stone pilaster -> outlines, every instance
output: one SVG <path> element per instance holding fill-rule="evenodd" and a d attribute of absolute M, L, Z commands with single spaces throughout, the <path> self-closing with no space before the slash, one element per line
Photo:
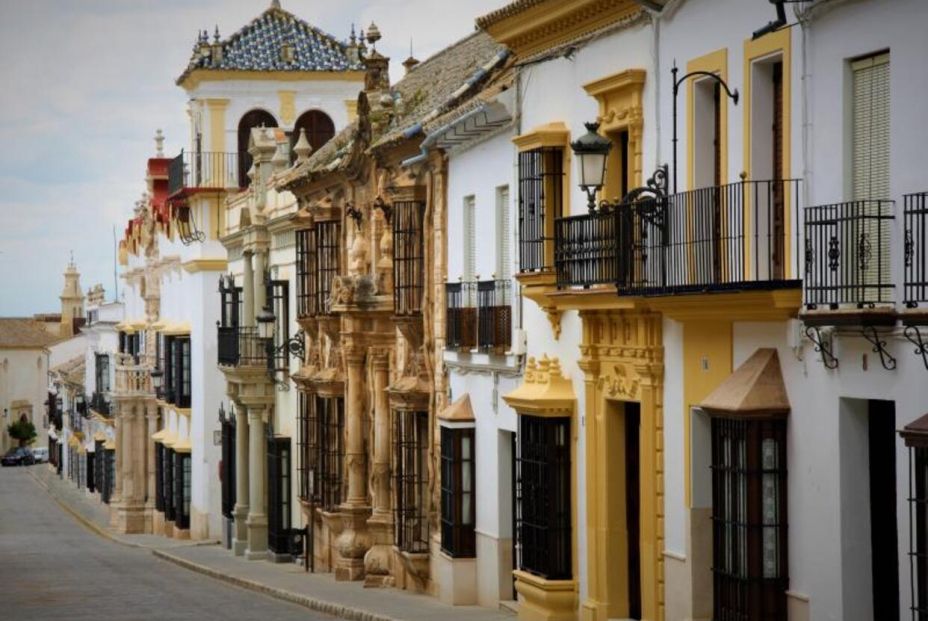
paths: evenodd
<path fill-rule="evenodd" d="M 244 326 L 255 326 L 255 294 L 254 271 L 252 262 L 253 252 L 251 249 L 246 249 L 243 254 L 244 274 L 243 281 L 243 315 L 242 320 Z"/>
<path fill-rule="evenodd" d="M 110 501 L 110 523 L 113 527 L 118 525 L 118 512 L 122 499 L 122 480 L 123 464 L 122 455 L 124 446 L 122 414 L 123 406 L 120 404 L 114 404 L 115 409 L 114 416 L 115 450 L 114 449 L 115 471 L 115 477 L 114 486 Z"/>
<path fill-rule="evenodd" d="M 389 349 L 371 349 L 373 376 L 374 404 L 373 462 L 371 478 L 373 505 L 372 515 L 367 522 L 373 544 L 364 556 L 365 574 L 365 586 L 389 586 L 392 582 L 391 570 L 392 566 L 393 522 L 390 488 L 391 432 L 389 403 L 387 389 L 389 382 Z"/>
<path fill-rule="evenodd" d="M 144 532 L 153 533 L 153 518 L 155 511 L 156 482 L 155 475 L 155 458 L 156 444 L 151 438 L 157 431 L 158 409 L 156 404 L 151 403 L 147 405 L 146 413 L 147 429 L 144 440 L 146 459 L 146 498 L 144 518 Z"/>
<path fill-rule="evenodd" d="M 268 524 L 266 509 L 266 442 L 264 412 L 264 408 L 248 407 L 249 451 L 249 493 L 250 503 L 246 521 L 247 533 L 247 548 L 244 555 L 250 560 L 259 559 L 265 559 L 267 554 Z"/>
<path fill-rule="evenodd" d="M 344 346 L 344 355 L 347 366 L 347 385 L 345 459 L 348 480 L 347 499 L 341 507 L 344 528 L 336 543 L 340 556 L 336 564 L 335 575 L 336 580 L 361 580 L 364 576 L 364 557 L 372 543 L 366 520 L 370 515 L 370 508 L 367 504 L 366 455 L 364 445 L 363 429 L 364 407 L 363 387 L 365 352 L 362 348 L 355 346 Z"/>
<path fill-rule="evenodd" d="M 236 477 L 236 501 L 233 511 L 234 524 L 233 543 L 233 553 L 237 556 L 244 555 L 247 544 L 247 535 L 246 520 L 249 508 L 249 432 L 247 410 L 241 405 L 235 414 L 236 418 L 236 463 L 235 467 Z"/>

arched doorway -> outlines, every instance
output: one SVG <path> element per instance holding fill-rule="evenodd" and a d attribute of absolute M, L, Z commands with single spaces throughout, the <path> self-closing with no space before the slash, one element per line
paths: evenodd
<path fill-rule="evenodd" d="M 269 112 L 259 109 L 255 109 L 246 113 L 239 122 L 237 135 L 239 166 L 238 179 L 240 188 L 248 187 L 250 183 L 247 173 L 252 165 L 252 158 L 248 151 L 251 129 L 258 127 L 279 127 L 276 120 Z"/>
<path fill-rule="evenodd" d="M 297 120 L 294 126 L 294 130 L 291 136 L 291 162 L 295 159 L 293 148 L 299 138 L 300 130 L 304 129 L 308 140 L 314 152 L 331 139 L 335 133 L 334 123 L 327 114 L 319 110 L 310 110 L 302 114 Z"/>

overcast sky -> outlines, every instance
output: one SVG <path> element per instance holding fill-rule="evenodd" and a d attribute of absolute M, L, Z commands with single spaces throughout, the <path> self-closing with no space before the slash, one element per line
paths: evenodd
<path fill-rule="evenodd" d="M 218 27 L 224 39 L 270 6 L 269 0 L 0 0 L 0 181 L 0 317 L 58 311 L 64 271 L 72 249 L 84 289 L 102 282 L 109 298 L 113 291 L 113 225 L 120 231 L 144 189 L 145 160 L 154 153 L 153 135 L 158 127 L 166 133 L 166 153 L 178 153 L 187 134 L 184 92 L 173 83 L 186 66 L 198 30 Z M 398 80 L 412 37 L 415 55 L 420 60 L 474 30 L 474 18 L 506 3 L 502 0 L 280 0 L 283 8 L 343 40 L 354 23 L 366 27 L 374 20 L 384 36 L 377 48 L 392 58 L 391 73 Z"/>

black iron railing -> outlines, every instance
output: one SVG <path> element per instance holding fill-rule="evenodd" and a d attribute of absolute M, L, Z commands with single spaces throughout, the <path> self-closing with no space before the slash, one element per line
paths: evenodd
<path fill-rule="evenodd" d="M 172 159 L 168 167 L 168 192 L 172 195 L 183 189 L 236 189 L 240 187 L 237 173 L 240 153 L 206 152 L 183 152 Z"/>
<path fill-rule="evenodd" d="M 257 327 L 233 326 L 227 326 L 217 325 L 217 361 L 220 366 L 268 366 L 268 353 L 267 340 L 260 337 Z"/>
<path fill-rule="evenodd" d="M 101 415 L 108 416 L 110 413 L 110 402 L 104 394 L 99 392 L 94 392 L 90 401 L 90 408 Z"/>
<path fill-rule="evenodd" d="M 476 296 L 476 283 L 470 282 L 446 283 L 447 310 L 446 327 L 446 347 L 450 349 L 471 349 L 477 346 L 477 319 Z"/>
<path fill-rule="evenodd" d="M 904 195 L 904 241 L 903 245 L 904 257 L 904 302 L 908 309 L 928 305 L 928 191 Z"/>
<path fill-rule="evenodd" d="M 891 277 L 891 230 L 894 217 L 892 200 L 862 200 L 805 208 L 805 255 L 804 304 L 809 309 L 824 307 L 836 309 L 843 305 L 861 308 L 892 303 L 894 286 Z"/>
<path fill-rule="evenodd" d="M 555 263 L 559 288 L 613 284 L 621 294 L 646 295 L 799 286 L 798 247 L 799 179 L 740 182 L 679 193 L 666 197 L 647 197 L 583 215 L 559 218 L 555 227 Z"/>
<path fill-rule="evenodd" d="M 510 282 L 501 280 L 491 280 L 477 282 L 478 348 L 485 350 L 491 350 L 500 352 L 509 349 L 511 342 L 511 316 L 512 318 L 510 291 Z"/>

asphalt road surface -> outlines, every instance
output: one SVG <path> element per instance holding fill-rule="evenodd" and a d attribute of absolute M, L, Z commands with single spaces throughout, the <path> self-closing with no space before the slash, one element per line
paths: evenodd
<path fill-rule="evenodd" d="M 168 620 L 330 621 L 334 618 L 217 581 L 154 557 L 148 550 L 132 548 L 105 539 L 87 529 L 59 507 L 29 473 L 28 468 L 0 468 L 0 617 L 3 621 L 78 620 Z"/>

